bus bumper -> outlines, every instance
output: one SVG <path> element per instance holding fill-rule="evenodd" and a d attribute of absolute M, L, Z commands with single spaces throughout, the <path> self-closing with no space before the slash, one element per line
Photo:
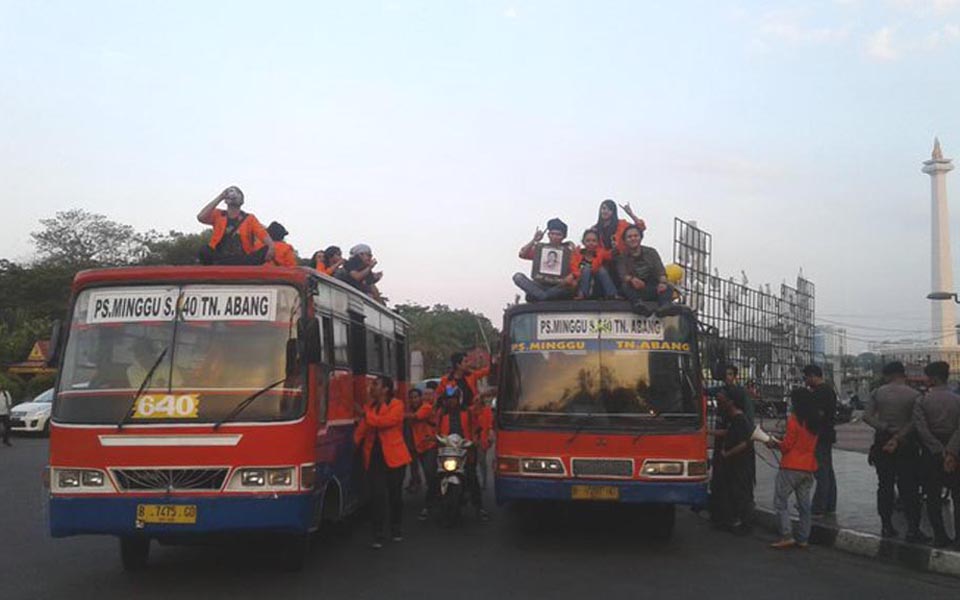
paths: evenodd
<path fill-rule="evenodd" d="M 190 537 L 196 535 L 224 533 L 303 533 L 309 531 L 314 516 L 315 498 L 310 494 L 290 494 L 273 496 L 177 497 L 173 498 L 153 497 L 62 497 L 54 496 L 50 498 L 50 528 L 52 537 L 63 537 L 88 534 L 131 535 Z M 167 524 L 137 523 L 138 504 L 191 505 L 196 506 L 196 522 L 191 524 Z"/>
<path fill-rule="evenodd" d="M 554 479 L 519 477 L 497 476 L 495 482 L 496 501 L 499 505 L 518 500 L 555 501 L 572 501 L 573 485 L 607 486 L 619 488 L 619 503 L 658 503 L 688 505 L 696 507 L 704 507 L 707 501 L 707 482 L 668 482 Z"/>

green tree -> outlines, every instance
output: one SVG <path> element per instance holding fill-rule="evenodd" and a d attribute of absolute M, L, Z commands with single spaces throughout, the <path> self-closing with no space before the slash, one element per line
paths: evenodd
<path fill-rule="evenodd" d="M 452 309 L 446 305 L 440 304 L 429 307 L 416 304 L 400 304 L 394 309 L 411 323 L 410 348 L 421 352 L 423 356 L 425 373 L 429 375 L 438 375 L 449 369 L 449 356 L 456 352 L 481 348 L 487 351 L 486 344 L 490 344 L 489 350 L 496 354 L 499 344 L 499 332 L 484 315 L 465 309 Z"/>
<path fill-rule="evenodd" d="M 212 230 L 208 229 L 201 233 L 184 233 L 171 230 L 165 235 L 152 231 L 147 233 L 144 237 L 146 252 L 139 262 L 144 265 L 188 265 L 197 263 L 197 255 L 203 245 L 208 244 L 212 235 Z"/>
<path fill-rule="evenodd" d="M 40 220 L 42 230 L 31 233 L 40 262 L 68 265 L 77 269 L 98 266 L 117 266 L 133 263 L 142 259 L 148 251 L 146 239 L 135 231 L 132 226 L 115 222 L 100 214 L 92 213 L 79 209 L 72 209 L 67 211 L 57 212 L 54 217 Z"/>

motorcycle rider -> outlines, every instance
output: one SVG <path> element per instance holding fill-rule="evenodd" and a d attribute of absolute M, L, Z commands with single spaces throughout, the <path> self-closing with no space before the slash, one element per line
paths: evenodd
<path fill-rule="evenodd" d="M 465 439 L 474 443 L 468 450 L 465 471 L 466 484 L 471 501 L 477 512 L 478 517 L 483 521 L 489 520 L 490 515 L 482 506 L 482 491 L 479 484 L 477 468 L 478 457 L 477 446 L 479 442 L 475 434 L 477 429 L 469 409 L 461 407 L 462 397 L 461 389 L 454 385 L 449 385 L 442 390 L 442 400 L 438 424 L 439 435 L 446 436 L 455 433 Z"/>

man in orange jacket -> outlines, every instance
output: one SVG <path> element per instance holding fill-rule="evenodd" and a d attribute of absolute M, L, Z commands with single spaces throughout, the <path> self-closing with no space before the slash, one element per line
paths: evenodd
<path fill-rule="evenodd" d="M 479 437 L 479 428 L 472 417 L 471 408 L 462 408 L 461 389 L 453 385 L 443 388 L 439 424 L 439 435 L 446 436 L 455 433 L 474 443 L 468 450 L 465 472 L 466 484 L 470 497 L 480 519 L 484 521 L 489 520 L 489 515 L 483 507 L 482 500 L 482 492 L 478 478 L 477 467 L 480 444 Z"/>
<path fill-rule="evenodd" d="M 412 461 L 403 436 L 404 402 L 394 397 L 394 382 L 389 376 L 379 376 L 370 383 L 369 394 L 371 401 L 365 408 L 364 415 L 354 434 L 354 442 L 362 448 L 371 502 L 373 530 L 373 549 L 383 548 L 384 534 L 384 521 L 389 519 L 390 533 L 394 542 L 402 541 L 401 519 L 402 515 L 402 490 L 404 467 Z"/>
<path fill-rule="evenodd" d="M 473 405 L 473 401 L 478 395 L 478 381 L 490 375 L 490 366 L 470 371 L 466 363 L 466 353 L 458 352 L 451 355 L 451 371 L 442 377 L 438 387 L 441 394 L 450 386 L 454 386 L 460 389 L 462 401 L 461 408 L 468 408 Z"/>
<path fill-rule="evenodd" d="M 426 485 L 424 505 L 418 516 L 419 520 L 427 520 L 430 510 L 434 507 L 439 491 L 437 472 L 437 411 L 435 405 L 435 397 L 436 382 L 430 382 L 423 390 L 416 395 L 411 397 L 411 431 L 418 462 L 422 468 Z"/>
<path fill-rule="evenodd" d="M 298 262 L 296 252 L 292 246 L 284 241 L 285 238 L 289 233 L 282 224 L 274 221 L 267 228 L 267 232 L 274 243 L 275 251 L 275 255 L 270 264 L 277 266 L 287 266 L 296 267 Z"/>
<path fill-rule="evenodd" d="M 213 227 L 213 233 L 209 244 L 200 249 L 199 259 L 202 264 L 245 265 L 258 265 L 273 259 L 275 253 L 274 242 L 254 215 L 245 212 L 240 209 L 244 202 L 243 192 L 235 186 L 227 188 L 205 206 L 197 216 L 199 222 Z M 216 208 L 222 202 L 226 202 L 227 210 L 220 210 Z"/>

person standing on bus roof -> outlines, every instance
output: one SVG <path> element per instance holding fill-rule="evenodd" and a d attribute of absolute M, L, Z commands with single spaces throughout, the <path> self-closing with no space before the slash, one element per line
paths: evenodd
<path fill-rule="evenodd" d="M 438 386 L 438 390 L 443 390 L 452 385 L 457 387 L 461 390 L 462 407 L 466 409 L 472 406 L 474 400 L 478 395 L 478 386 L 479 380 L 489 376 L 490 372 L 490 365 L 474 370 L 469 369 L 466 360 L 466 353 L 458 352 L 451 355 L 451 371 L 442 377 Z"/>
<path fill-rule="evenodd" d="M 370 382 L 369 393 L 372 402 L 365 408 L 364 416 L 354 434 L 354 442 L 362 448 L 371 502 L 373 530 L 373 549 L 383 548 L 385 520 L 389 523 L 390 534 L 394 542 L 402 542 L 402 491 L 404 467 L 412 461 L 403 436 L 404 402 L 394 397 L 394 383 L 391 377 L 379 376 Z"/>
<path fill-rule="evenodd" d="M 197 216 L 199 223 L 213 226 L 213 234 L 209 243 L 200 250 L 199 259 L 202 264 L 241 265 L 258 265 L 273 259 L 275 254 L 274 242 L 255 216 L 240 209 L 244 202 L 243 192 L 235 186 L 227 188 L 205 206 Z M 216 208 L 222 201 L 226 203 L 226 210 L 221 210 Z"/>
<path fill-rule="evenodd" d="M 621 283 L 621 291 L 625 297 L 633 303 L 636 308 L 643 311 L 647 310 L 644 303 L 648 301 L 656 301 L 661 308 L 670 306 L 673 295 L 672 287 L 668 284 L 664 265 L 658 253 L 654 248 L 642 245 L 643 231 L 633 224 L 625 229 L 624 236 L 626 248 L 624 253 L 617 257 L 617 269 Z"/>
<path fill-rule="evenodd" d="M 564 279 L 557 282 L 549 281 L 535 281 L 523 273 L 516 273 L 513 277 L 514 283 L 525 292 L 528 301 L 541 301 L 570 299 L 574 295 L 576 279 L 572 273 L 568 274 Z M 568 232 L 567 225 L 557 217 L 547 221 L 547 230 L 548 246 L 555 247 L 558 252 L 567 247 L 573 250 L 572 244 L 564 241 Z M 537 228 L 531 241 L 524 245 L 519 252 L 519 259 L 534 261 L 537 244 L 541 242 L 544 236 L 544 231 Z"/>
<path fill-rule="evenodd" d="M 597 222 L 594 228 L 598 231 L 600 247 L 612 252 L 622 254 L 626 251 L 625 241 L 623 237 L 626 230 L 632 224 L 626 220 L 619 219 L 617 205 L 612 199 L 607 199 L 600 203 Z M 631 219 L 633 225 L 645 231 L 646 227 L 645 222 L 633 213 L 631 206 L 627 203 L 621 206 Z"/>
<path fill-rule="evenodd" d="M 583 246 L 575 249 L 571 257 L 571 272 L 577 281 L 577 294 L 574 299 L 597 298 L 614 299 L 617 294 L 617 289 L 608 269 L 613 259 L 613 253 L 599 245 L 599 235 L 596 229 L 586 229 L 582 237 Z"/>
<path fill-rule="evenodd" d="M 274 220 L 267 228 L 267 232 L 274 243 L 275 253 L 272 264 L 276 266 L 297 266 L 298 261 L 296 253 L 293 247 L 284 241 L 288 233 L 284 226 Z"/>

